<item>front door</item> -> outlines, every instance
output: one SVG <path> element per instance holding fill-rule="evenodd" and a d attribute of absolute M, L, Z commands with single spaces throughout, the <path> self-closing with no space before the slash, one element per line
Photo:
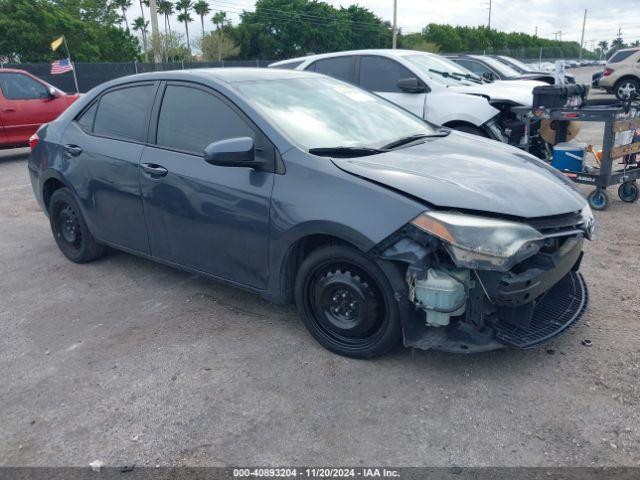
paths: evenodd
<path fill-rule="evenodd" d="M 359 69 L 359 85 L 363 88 L 374 92 L 401 107 L 424 119 L 424 113 L 426 97 L 426 93 L 410 93 L 402 91 L 398 86 L 398 80 L 416 77 L 416 75 L 399 63 L 394 60 L 385 57 L 370 55 L 360 56 Z"/>
<path fill-rule="evenodd" d="M 203 156 L 204 148 L 212 142 L 235 137 L 254 137 L 257 154 L 274 160 L 275 148 L 251 122 L 224 98 L 210 90 L 189 83 L 167 83 L 157 117 L 157 129 L 154 140 L 156 146 L 146 146 L 140 162 L 142 196 L 152 255 L 159 258 L 213 275 L 257 288 L 266 288 L 268 272 L 268 237 L 270 202 L 274 173 L 249 168 L 213 166 L 205 162 Z"/>
<path fill-rule="evenodd" d="M 70 178 L 70 183 L 74 185 L 89 227 L 98 240 L 143 253 L 150 253 L 145 223 L 140 188 L 139 163 L 146 141 L 151 110 L 158 85 L 152 82 L 129 84 L 108 91 L 82 112 L 65 130 L 63 138 L 63 153 L 70 162 L 77 162 L 76 167 L 68 170 L 78 175 L 78 179 Z"/>

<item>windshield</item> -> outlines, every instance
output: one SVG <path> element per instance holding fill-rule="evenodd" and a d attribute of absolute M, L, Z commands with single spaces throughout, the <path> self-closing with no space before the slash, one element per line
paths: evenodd
<path fill-rule="evenodd" d="M 531 67 L 524 63 L 514 58 L 505 56 L 503 56 L 499 57 L 503 59 L 507 62 L 512 65 L 517 69 L 520 69 L 522 73 L 523 72 L 531 71 Z"/>
<path fill-rule="evenodd" d="M 403 137 L 419 134 L 433 134 L 437 130 L 420 119 L 385 100 L 349 84 L 329 78 L 319 76 L 314 78 L 301 78 L 258 81 L 238 84 L 238 88 L 247 100 L 293 141 L 306 150 L 317 148 L 344 147 L 365 147 L 378 148 Z"/>
<path fill-rule="evenodd" d="M 521 76 L 519 72 L 511 67 L 493 58 L 484 56 L 479 58 L 490 66 L 495 70 L 496 70 L 506 77 L 514 77 Z"/>
<path fill-rule="evenodd" d="M 475 75 L 462 67 L 452 62 L 445 61 L 441 58 L 429 55 L 415 54 L 402 57 L 407 61 L 413 65 L 421 74 L 426 76 L 439 83 L 446 85 L 453 85 L 458 86 L 471 84 L 463 77 L 470 76 L 474 79 L 479 78 Z M 458 74 L 456 75 L 444 75 L 441 73 L 450 74 Z"/>

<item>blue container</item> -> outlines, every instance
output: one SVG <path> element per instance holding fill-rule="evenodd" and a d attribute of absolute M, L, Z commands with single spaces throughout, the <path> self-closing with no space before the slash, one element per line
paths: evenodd
<path fill-rule="evenodd" d="M 564 171 L 580 172 L 583 171 L 584 163 L 584 158 L 586 145 L 582 143 L 572 142 L 566 142 L 555 145 L 553 149 L 552 166 L 557 169 Z"/>

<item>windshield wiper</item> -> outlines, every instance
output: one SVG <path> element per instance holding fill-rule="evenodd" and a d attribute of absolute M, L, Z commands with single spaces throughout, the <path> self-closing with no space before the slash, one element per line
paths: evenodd
<path fill-rule="evenodd" d="M 457 77 L 464 78 L 464 79 L 472 81 L 476 83 L 482 83 L 481 79 L 473 75 L 456 72 L 450 72 L 450 75 Z"/>
<path fill-rule="evenodd" d="M 381 147 L 382 150 L 391 150 L 424 138 L 444 137 L 450 134 L 450 130 L 443 129 L 431 134 L 416 134 L 401 138 Z"/>
<path fill-rule="evenodd" d="M 309 153 L 320 156 L 331 156 L 345 158 L 373 155 L 386 152 L 384 151 L 386 150 L 367 147 L 351 146 L 339 146 L 335 147 L 321 147 L 309 149 Z"/>

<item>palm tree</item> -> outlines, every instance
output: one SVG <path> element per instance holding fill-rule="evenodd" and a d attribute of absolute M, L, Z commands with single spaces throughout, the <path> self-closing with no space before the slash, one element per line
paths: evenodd
<path fill-rule="evenodd" d="M 195 13 L 200 16 L 201 20 L 202 32 L 202 39 L 205 35 L 204 18 L 205 16 L 210 13 L 210 8 L 206 0 L 198 0 L 193 6 Z"/>
<path fill-rule="evenodd" d="M 189 22 L 193 22 L 193 18 L 189 15 L 190 11 L 193 7 L 193 3 L 192 0 L 178 0 L 175 5 L 177 11 L 181 12 L 178 16 L 178 21 L 183 22 L 185 25 L 186 34 L 187 42 L 187 47 L 190 57 L 191 55 L 190 42 L 188 26 Z"/>
<path fill-rule="evenodd" d="M 147 60 L 147 37 L 149 22 L 142 17 L 137 17 L 134 21 L 132 25 L 134 31 L 140 31 L 142 36 L 143 42 L 143 47 L 145 63 Z"/>
<path fill-rule="evenodd" d="M 217 28 L 220 37 L 218 45 L 219 45 L 218 50 L 218 61 L 221 61 L 221 48 L 224 32 L 224 27 L 227 21 L 226 16 L 226 12 L 222 11 L 215 13 L 211 20 Z"/>
<path fill-rule="evenodd" d="M 132 3 L 131 0 L 114 0 L 113 4 L 118 8 L 120 8 L 122 12 L 122 20 L 124 23 L 127 33 L 131 33 L 130 32 L 129 26 L 126 19 L 126 13 L 127 9 L 131 7 Z"/>
<path fill-rule="evenodd" d="M 173 5 L 170 0 L 160 0 L 157 4 L 157 10 L 159 14 L 164 16 L 164 33 L 165 31 L 164 43 L 165 57 L 168 62 L 169 59 L 169 46 L 171 34 L 170 20 L 170 16 L 174 13 Z"/>

